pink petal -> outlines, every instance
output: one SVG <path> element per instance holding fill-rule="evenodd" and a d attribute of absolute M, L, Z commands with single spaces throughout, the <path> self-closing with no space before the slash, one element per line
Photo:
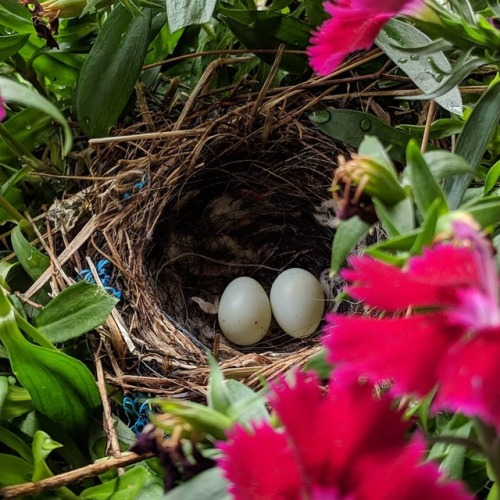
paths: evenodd
<path fill-rule="evenodd" d="M 401 422 L 401 414 L 392 410 L 390 397 L 377 402 L 373 395 L 373 386 L 369 384 L 361 385 L 351 379 L 345 382 L 339 381 L 331 381 L 327 394 L 322 394 L 316 376 L 297 373 L 294 386 L 282 383 L 275 386 L 270 402 L 280 418 L 297 453 L 306 477 L 316 485 L 326 491 L 345 482 L 350 475 L 351 468 L 360 455 L 374 453 L 378 450 L 385 450 L 404 446 L 404 433 L 409 424 Z"/>
<path fill-rule="evenodd" d="M 381 262 L 367 256 L 350 258 L 351 269 L 342 271 L 342 277 L 353 283 L 348 289 L 350 295 L 358 299 L 363 300 L 370 306 L 389 311 L 403 310 L 409 307 L 424 307 L 451 306 L 456 305 L 459 301 L 456 294 L 456 287 L 465 286 L 469 287 L 478 286 L 479 279 L 474 252 L 467 248 L 460 248 L 450 245 L 441 245 L 425 251 L 423 256 L 410 258 L 408 264 L 408 270 L 404 271 L 392 265 Z"/>
<path fill-rule="evenodd" d="M 407 500 L 472 500 L 474 496 L 466 492 L 464 487 L 459 481 L 445 481 L 439 471 L 438 464 L 430 462 L 422 464 L 425 451 L 425 446 L 423 440 L 419 438 L 414 438 L 411 444 L 402 449 L 396 451 L 392 450 L 383 451 L 378 455 L 366 455 L 358 460 L 355 466 L 360 479 L 356 493 L 356 498 L 368 498 L 372 500 L 402 499 Z"/>
<path fill-rule="evenodd" d="M 253 500 L 261 498 L 268 500 L 300 500 L 303 489 L 301 478 L 301 473 L 292 452 L 289 447 L 285 435 L 270 427 L 268 422 L 255 424 L 251 434 L 241 426 L 235 427 L 230 433 L 228 442 L 218 443 L 218 447 L 224 454 L 217 464 L 223 469 L 226 478 L 230 483 L 229 491 L 235 500 Z"/>
<path fill-rule="evenodd" d="M 422 397 L 431 391 L 438 381 L 438 372 L 439 366 L 448 349 L 459 339 L 463 332 L 459 327 L 453 328 L 447 325 L 442 315 L 424 315 L 398 319 L 390 318 L 379 319 L 352 317 L 331 314 L 327 316 L 328 325 L 323 338 L 323 342 L 328 351 L 328 361 L 336 365 L 335 376 L 342 377 L 349 375 L 365 376 L 374 382 L 389 379 L 394 380 L 393 390 L 395 394 L 412 394 Z"/>
<path fill-rule="evenodd" d="M 342 8 L 329 8 L 329 12 L 334 16 L 330 19 L 326 20 L 312 36 L 311 45 L 307 51 L 310 58 L 310 64 L 314 71 L 321 75 L 326 75 L 334 71 L 339 64 L 351 53 L 358 50 L 369 49 L 383 26 L 393 15 L 368 13 L 363 10 L 349 10 Z"/>
<path fill-rule="evenodd" d="M 5 104 L 5 102 L 0 96 L 0 122 L 4 120 L 6 118 L 7 114 L 4 104 Z"/>
<path fill-rule="evenodd" d="M 440 389 L 434 403 L 436 409 L 456 410 L 469 416 L 475 416 L 492 425 L 500 432 L 500 378 L 499 374 L 500 358 L 500 328 L 491 328 L 477 332 L 474 338 L 457 344 L 448 354 L 441 366 L 439 373 Z"/>

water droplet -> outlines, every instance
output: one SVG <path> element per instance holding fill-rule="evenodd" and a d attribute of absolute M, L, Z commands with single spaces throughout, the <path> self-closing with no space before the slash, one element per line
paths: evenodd
<path fill-rule="evenodd" d="M 435 74 L 434 77 L 436 81 L 436 82 L 440 83 L 443 80 L 444 76 L 443 74 Z"/>
<path fill-rule="evenodd" d="M 406 64 L 408 61 L 408 59 L 404 57 L 400 58 L 398 60 L 399 65 L 400 64 Z"/>
<path fill-rule="evenodd" d="M 327 123 L 330 119 L 330 114 L 328 111 L 324 110 L 322 111 L 315 111 L 310 114 L 309 117 L 312 122 L 318 124 L 322 124 Z"/>
<path fill-rule="evenodd" d="M 360 126 L 361 130 L 365 131 L 369 131 L 371 128 L 371 121 L 368 119 L 363 119 L 360 124 Z"/>
<path fill-rule="evenodd" d="M 413 61 L 418 61 L 420 59 L 418 55 L 411 55 L 410 58 Z"/>

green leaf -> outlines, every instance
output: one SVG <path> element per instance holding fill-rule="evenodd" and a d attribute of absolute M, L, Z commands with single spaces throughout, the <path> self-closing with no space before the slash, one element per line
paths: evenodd
<path fill-rule="evenodd" d="M 457 141 L 455 153 L 461 156 L 472 166 L 474 173 L 457 176 L 447 180 L 444 185 L 444 189 L 451 209 L 458 208 L 466 189 L 479 165 L 490 139 L 500 120 L 500 81 L 497 81 L 482 95 L 465 124 L 463 129 Z"/>
<path fill-rule="evenodd" d="M 309 118 L 316 127 L 328 136 L 332 138 L 355 148 L 359 148 L 366 135 L 376 136 L 383 145 L 392 159 L 403 163 L 405 160 L 405 153 L 407 145 L 412 136 L 402 131 L 388 125 L 381 120 L 364 112 L 342 109 L 330 109 L 314 112 L 309 114 Z"/>
<path fill-rule="evenodd" d="M 89 426 L 89 412 L 97 408 L 100 404 L 100 397 L 94 378 L 86 366 L 81 362 L 59 351 L 33 345 L 24 338 L 17 325 L 13 307 L 4 295 L 0 293 L 0 340 L 7 349 L 13 371 L 20 383 L 29 391 L 35 409 L 52 420 L 65 430 L 75 435 L 81 434 Z"/>
<path fill-rule="evenodd" d="M 500 177 L 500 159 L 489 169 L 484 183 L 484 195 L 486 195 L 494 188 Z"/>
<path fill-rule="evenodd" d="M 24 483 L 30 481 L 33 468 L 31 465 L 21 458 L 11 455 L 0 453 L 0 487 Z"/>
<path fill-rule="evenodd" d="M 234 420 L 242 424 L 247 424 L 253 422 L 269 420 L 269 413 L 266 408 L 266 401 L 262 392 L 257 393 L 239 381 L 230 379 L 226 382 L 229 395 L 229 399 L 231 403 L 228 413 Z"/>
<path fill-rule="evenodd" d="M 421 46 L 433 42 L 430 38 L 411 24 L 392 18 L 384 27 L 377 38 L 376 43 L 400 68 L 404 72 L 405 72 L 420 89 L 428 95 L 440 88 L 446 74 L 451 72 L 452 67 L 443 52 L 436 52 L 432 56 L 416 55 L 410 55 L 407 50 L 399 50 L 398 47 L 406 48 L 414 46 Z M 452 113 L 461 115 L 463 106 L 460 91 L 456 87 L 435 99 L 438 104 Z"/>
<path fill-rule="evenodd" d="M 34 469 L 32 479 L 33 482 L 39 481 L 48 477 L 52 477 L 53 475 L 45 461 L 49 454 L 55 449 L 62 447 L 62 445 L 52 440 L 48 434 L 43 431 L 37 430 L 33 439 L 32 446 L 34 465 Z"/>
<path fill-rule="evenodd" d="M 407 160 L 409 175 L 408 175 L 410 182 L 413 196 L 422 215 L 425 217 L 430 207 L 438 200 L 441 207 L 439 210 L 441 214 L 447 212 L 447 207 L 446 200 L 442 191 L 434 178 L 415 141 L 413 140 L 408 144 L 407 153 Z"/>
<path fill-rule="evenodd" d="M 410 255 L 416 255 L 421 253 L 423 248 L 430 245 L 434 239 L 436 232 L 436 228 L 437 222 L 442 210 L 442 199 L 435 199 L 427 209 L 424 220 L 417 237 L 413 245 L 410 250 Z"/>
<path fill-rule="evenodd" d="M 141 498 L 141 492 L 147 488 L 150 494 L 143 500 L 161 498 L 163 488 L 161 479 L 143 465 L 139 464 L 127 470 L 123 475 L 112 480 L 109 480 L 100 485 L 88 488 L 81 493 L 79 498 L 90 500 L 136 500 Z"/>
<path fill-rule="evenodd" d="M 213 409 L 198 403 L 187 401 L 165 400 L 151 400 L 151 404 L 157 405 L 162 409 L 164 413 L 169 413 L 188 423 L 198 434 L 205 434 L 216 439 L 225 439 L 225 431 L 233 425 L 234 421 L 233 419 Z M 158 427 L 162 428 L 162 422 L 152 418 Z"/>
<path fill-rule="evenodd" d="M 29 463 L 33 463 L 32 452 L 30 446 L 22 439 L 19 436 L 8 429 L 0 426 L 0 443 L 1 443 L 17 453 L 24 460 Z"/>
<path fill-rule="evenodd" d="M 342 221 L 336 230 L 332 247 L 332 254 L 330 270 L 331 274 L 336 274 L 344 263 L 348 255 L 359 241 L 363 238 L 371 226 L 356 216 L 345 221 Z"/>
<path fill-rule="evenodd" d="M 81 70 L 77 86 L 76 109 L 80 125 L 87 136 L 92 137 L 97 137 L 106 135 L 119 117 L 133 92 L 134 86 L 141 72 L 149 42 L 151 23 L 151 9 L 145 9 L 143 16 L 133 17 L 125 7 L 118 5 L 113 10 L 106 20 L 102 30 L 99 34 Z"/>
<path fill-rule="evenodd" d="M 415 217 L 413 203 L 410 198 L 406 198 L 395 205 L 390 206 L 383 204 L 379 199 L 373 199 L 377 215 L 384 228 L 390 237 L 395 236 L 409 232 L 414 229 L 415 223 Z"/>
<path fill-rule="evenodd" d="M 239 40 L 249 49 L 278 49 L 282 43 L 288 50 L 303 50 L 308 46 L 310 35 L 310 26 L 297 18 L 272 11 L 242 10 L 228 8 L 225 2 L 218 10 L 219 16 Z M 294 74 L 302 74 L 306 68 L 307 60 L 304 55 L 284 54 L 281 61 L 282 68 Z M 255 54 L 261 59 L 271 65 L 275 59 L 275 54 Z"/>
<path fill-rule="evenodd" d="M 469 174 L 473 172 L 472 168 L 465 159 L 460 156 L 446 151 L 436 150 L 424 153 L 423 157 L 433 177 L 437 180 L 442 180 L 454 175 L 461 174 Z"/>
<path fill-rule="evenodd" d="M 488 196 L 471 202 L 460 207 L 460 210 L 463 210 L 470 214 L 483 228 L 487 228 L 491 226 L 496 227 L 500 222 L 500 197 L 494 196 Z"/>
<path fill-rule="evenodd" d="M 221 413 L 226 414 L 231 404 L 230 396 L 225 378 L 220 368 L 215 360 L 212 356 L 209 356 L 210 374 L 207 390 L 207 402 L 209 407 Z"/>
<path fill-rule="evenodd" d="M 0 36 L 0 62 L 2 62 L 18 52 L 25 44 L 28 40 L 30 36 L 29 34 L 12 34 L 10 35 Z"/>
<path fill-rule="evenodd" d="M 19 226 L 17 226 L 12 230 L 11 237 L 12 246 L 20 263 L 23 268 L 33 280 L 38 279 L 50 265 L 50 259 L 30 244 L 23 235 Z"/>
<path fill-rule="evenodd" d="M 0 405 L 0 420 L 9 421 L 25 414 L 31 411 L 33 407 L 31 398 L 28 392 L 25 388 L 12 385 L 10 385 L 9 390 L 4 400 Z"/>
<path fill-rule="evenodd" d="M 323 7 L 324 0 L 304 0 L 305 7 L 308 21 L 311 25 L 311 26 L 316 27 L 327 19 L 328 19 L 328 15 Z"/>
<path fill-rule="evenodd" d="M 205 471 L 175 488 L 164 496 L 162 500 L 183 500 L 206 499 L 229 500 L 232 498 L 228 493 L 228 484 L 223 476 L 220 468 L 216 467 Z"/>
<path fill-rule="evenodd" d="M 182 28 L 190 26 L 194 24 L 203 24 L 208 22 L 211 18 L 217 2 L 216 0 L 166 0 L 166 7 L 168 18 L 168 22 L 171 33 L 173 33 Z"/>
<path fill-rule="evenodd" d="M 49 116 L 61 124 L 64 130 L 65 140 L 63 152 L 65 156 L 72 150 L 72 132 L 66 120 L 60 111 L 52 103 L 36 92 L 23 85 L 8 78 L 0 76 L 0 87 L 2 90 L 2 98 L 9 102 L 14 102 L 20 104 L 29 108 L 33 108 Z"/>
<path fill-rule="evenodd" d="M 40 333 L 46 336 L 52 343 L 60 343 L 79 336 L 90 331 L 103 324 L 117 302 L 115 298 L 107 293 L 103 288 L 87 282 L 83 281 L 71 286 L 60 293 L 35 317 L 35 324 Z"/>
<path fill-rule="evenodd" d="M 304 371 L 311 370 L 315 371 L 319 378 L 323 380 L 327 380 L 329 379 L 333 369 L 333 367 L 326 359 L 327 353 L 325 349 L 322 349 L 319 353 L 315 355 L 307 361 L 304 367 Z"/>

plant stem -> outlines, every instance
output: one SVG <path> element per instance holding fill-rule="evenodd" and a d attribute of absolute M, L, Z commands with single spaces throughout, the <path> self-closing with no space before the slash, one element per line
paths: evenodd
<path fill-rule="evenodd" d="M 24 218 L 22 214 L 2 195 L 0 195 L 0 208 L 2 208 L 14 218 L 17 222 L 21 222 Z"/>

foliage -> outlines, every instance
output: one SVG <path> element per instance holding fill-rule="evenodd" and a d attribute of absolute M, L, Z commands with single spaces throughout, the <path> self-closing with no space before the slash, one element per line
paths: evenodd
<path fill-rule="evenodd" d="M 36 231 L 30 218 L 62 191 L 52 176 L 64 176 L 64 187 L 77 190 L 65 176 L 76 173 L 76 159 L 84 152 L 89 138 L 106 136 L 137 117 L 137 97 L 147 92 L 160 104 L 175 93 L 190 93 L 209 64 L 222 55 L 246 53 L 251 56 L 245 64 L 227 65 L 215 74 L 212 86 L 227 89 L 246 78 L 254 91 L 259 91 L 270 72 L 280 46 L 284 51 L 272 84 L 294 87 L 311 77 L 307 54 L 313 29 L 317 45 L 333 25 L 320 0 L 166 0 L 2 0 L 0 10 L 0 223 L 14 255 L 0 261 L 0 351 L 3 373 L 0 379 L 0 486 L 43 479 L 71 467 L 78 467 L 104 455 L 100 396 L 83 335 L 102 324 L 117 302 L 104 288 L 80 280 L 53 297 L 47 284 L 27 303 L 21 294 L 45 274 L 52 261 L 35 239 Z M 384 2 L 369 5 L 361 18 L 377 18 L 381 32 L 364 31 L 362 42 L 339 36 L 328 37 L 326 55 L 342 54 L 326 66 L 337 75 L 343 72 L 342 57 L 374 41 L 386 56 L 356 64 L 355 77 L 374 80 L 375 90 L 396 89 L 407 77 L 423 93 L 380 102 L 401 112 L 392 126 L 364 110 L 311 108 L 310 123 L 335 141 L 357 150 L 357 155 L 340 160 L 332 189 L 342 219 L 332 243 L 331 273 L 337 274 L 358 242 L 376 226 L 388 237 L 364 249 L 367 255 L 400 268 L 451 232 L 456 220 L 472 221 L 491 235 L 499 250 L 500 200 L 498 186 L 500 175 L 500 81 L 496 75 L 500 58 L 499 6 L 496 0 L 449 1 L 429 2 L 426 11 L 391 8 L 389 14 L 404 13 L 413 17 L 388 20 Z M 217 468 L 202 469 L 221 453 L 214 445 L 237 425 L 249 430 L 257 421 L 276 429 L 281 424 L 268 410 L 265 390 L 257 393 L 236 380 L 226 380 L 213 359 L 207 403 L 159 399 L 152 402 L 161 413 L 151 417 L 159 433 L 149 444 L 163 453 L 163 461 L 152 460 L 127 468 L 124 476 L 102 475 L 100 484 L 57 489 L 60 498 L 161 498 L 163 481 L 171 479 L 176 486 L 165 498 L 186 498 L 208 494 L 222 499 L 228 487 Z M 465 480 L 473 491 L 483 490 L 499 471 L 483 437 L 499 438 L 462 415 L 430 414 L 431 395 L 405 408 L 427 436 L 450 438 L 431 444 L 430 458 L 439 460 L 452 478 Z M 441 107 L 424 125 L 411 117 L 431 98 Z M 324 353 L 309 363 L 326 380 L 332 367 Z M 176 459 L 159 444 L 165 433 L 179 436 Z M 355 78 L 339 79 L 332 93 L 353 92 Z M 479 99 L 460 90 L 463 85 L 485 88 Z M 133 433 L 118 420 L 123 447 Z M 336 11 L 349 14 L 350 2 L 344 2 Z"/>

